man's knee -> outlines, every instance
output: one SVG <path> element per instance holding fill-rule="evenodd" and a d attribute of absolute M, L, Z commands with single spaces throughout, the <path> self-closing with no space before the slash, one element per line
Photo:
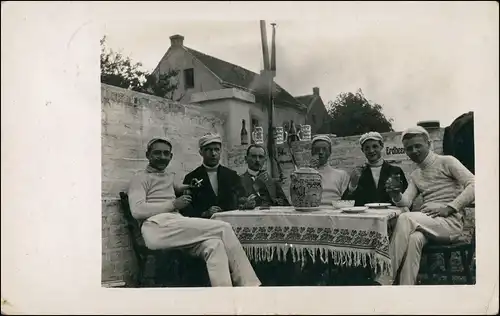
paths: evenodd
<path fill-rule="evenodd" d="M 232 230 L 232 225 L 229 223 L 224 221 L 218 220 L 216 220 L 212 219 L 211 221 L 215 223 L 223 230 Z"/>
<path fill-rule="evenodd" d="M 414 219 L 414 213 L 410 212 L 405 212 L 400 215 L 399 214 L 398 221 L 400 220 L 405 221 L 410 221 L 413 217 Z"/>
<path fill-rule="evenodd" d="M 412 218 L 412 213 L 410 212 L 406 212 L 399 215 L 395 226 L 395 230 L 399 230 L 403 228 L 405 228 L 411 226 Z"/>
<path fill-rule="evenodd" d="M 162 248 L 157 237 L 157 224 L 149 222 L 144 222 L 141 229 L 141 234 L 144 241 L 145 246 L 149 249 L 152 250 L 157 250 Z"/>

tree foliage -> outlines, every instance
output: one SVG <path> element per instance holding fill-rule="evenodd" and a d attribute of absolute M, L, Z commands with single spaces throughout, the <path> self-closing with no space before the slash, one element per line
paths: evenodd
<path fill-rule="evenodd" d="M 146 75 L 146 80 L 142 87 L 140 88 L 140 92 L 148 93 L 168 99 L 173 100 L 174 94 L 178 87 L 178 76 L 180 71 L 176 69 L 169 69 L 166 73 L 160 74 L 158 78 L 155 75 L 151 74 Z M 182 95 L 175 101 L 179 101 L 185 95 Z"/>
<path fill-rule="evenodd" d="M 154 95 L 172 100 L 175 92 L 178 87 L 178 80 L 179 70 L 175 69 L 171 69 L 164 73 L 157 76 L 147 71 L 141 69 L 143 64 L 139 62 L 135 63 L 127 56 L 123 56 L 120 52 L 116 52 L 106 47 L 106 38 L 105 36 L 100 40 L 101 50 L 100 56 L 101 72 L 101 82 L 107 84 L 135 91 Z M 184 96 L 182 95 L 175 101 L 178 101 Z"/>
<path fill-rule="evenodd" d="M 340 137 L 346 136 L 359 135 L 370 131 L 385 132 L 393 131 L 392 124 L 393 120 L 386 118 L 382 111 L 382 106 L 366 99 L 361 89 L 354 93 L 349 92 L 345 93 L 340 93 L 334 101 L 329 101 L 327 106 L 329 115 L 328 124 L 329 133 L 335 134 Z"/>

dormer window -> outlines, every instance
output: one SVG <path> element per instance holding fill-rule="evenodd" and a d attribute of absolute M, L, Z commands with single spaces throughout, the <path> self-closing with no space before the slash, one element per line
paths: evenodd
<path fill-rule="evenodd" d="M 194 68 L 184 69 L 184 85 L 185 89 L 194 88 Z"/>

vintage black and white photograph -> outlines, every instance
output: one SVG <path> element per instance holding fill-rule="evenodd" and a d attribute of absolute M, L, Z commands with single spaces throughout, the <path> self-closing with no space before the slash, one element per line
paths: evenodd
<path fill-rule="evenodd" d="M 18 2 L 2 2 L 2 248 L 2 314 L 252 315 L 445 314 L 498 314 L 498 188 L 499 14 L 497 2 L 480 2 L 240 1 Z"/>
<path fill-rule="evenodd" d="M 316 36 L 315 29 L 329 26 L 326 22 L 257 20 L 253 21 L 164 23 L 143 24 L 132 31 L 124 24 L 108 25 L 101 39 L 102 163 L 102 257 L 102 285 L 113 287 L 328 286 L 429 285 L 475 284 L 475 214 L 474 111 L 462 101 L 452 109 L 442 104 L 461 100 L 459 53 L 447 50 L 454 39 L 444 22 L 435 24 L 434 35 L 392 29 L 389 22 L 372 26 L 372 30 L 344 29 L 324 37 Z"/>

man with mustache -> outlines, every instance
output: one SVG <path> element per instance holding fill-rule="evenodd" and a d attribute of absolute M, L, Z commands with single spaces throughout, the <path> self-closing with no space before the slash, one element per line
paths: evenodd
<path fill-rule="evenodd" d="M 166 170 L 172 158 L 172 145 L 166 138 L 154 138 L 148 143 L 146 153 L 149 163 L 146 169 L 135 176 L 131 181 L 128 193 L 131 212 L 134 218 L 139 222 L 144 240 L 147 247 L 152 250 L 167 249 L 182 249 L 195 256 L 205 259 L 211 286 L 233 286 L 233 281 L 236 286 L 260 286 L 260 282 L 230 224 L 216 220 L 185 217 L 179 213 L 191 203 L 191 197 L 187 195 L 182 195 L 176 199 L 176 190 L 181 192 L 190 186 L 184 185 L 177 185 L 175 173 Z"/>
<path fill-rule="evenodd" d="M 266 162 L 266 150 L 262 145 L 256 144 L 252 144 L 247 149 L 245 160 L 246 160 L 248 168 L 246 172 L 241 175 L 242 184 L 245 190 L 246 196 L 250 197 L 246 207 L 252 209 L 258 206 L 288 206 L 290 205 L 286 196 L 280 184 L 271 178 L 268 173 L 264 169 Z"/>
<path fill-rule="evenodd" d="M 464 208 L 475 201 L 475 184 L 474 175 L 455 157 L 436 154 L 430 148 L 431 143 L 428 132 L 423 128 L 418 126 L 407 129 L 402 135 L 402 140 L 407 156 L 419 166 L 411 175 L 408 187 L 402 195 L 401 184 L 388 179 L 386 185 L 387 191 L 397 206 L 409 207 L 416 196 L 420 193 L 423 199 L 423 204 L 419 212 L 406 212 L 400 215 L 397 221 L 390 244 L 390 254 L 392 262 L 393 276 L 397 277 L 397 272 L 401 269 L 398 282 L 402 285 L 415 285 L 418 274 L 422 248 L 430 240 L 449 242 L 454 240 L 461 234 L 464 223 Z"/>
<path fill-rule="evenodd" d="M 199 152 L 203 159 L 202 165 L 186 175 L 183 182 L 186 186 L 194 181 L 201 181 L 199 187 L 192 190 L 192 202 L 189 208 L 185 210 L 184 215 L 191 217 L 211 218 L 214 213 L 218 212 L 238 209 L 242 205 L 247 203 L 246 195 L 239 176 L 235 171 L 224 166 L 220 165 L 220 159 L 222 147 L 222 138 L 217 134 L 208 134 L 199 139 Z"/>
<path fill-rule="evenodd" d="M 328 160 L 332 152 L 332 145 L 330 137 L 326 135 L 317 135 L 312 138 L 311 151 L 312 156 L 311 163 L 311 167 L 319 171 L 319 172 L 322 177 L 322 186 L 323 190 L 321 202 L 321 205 L 326 206 L 331 206 L 333 201 L 340 200 L 346 191 L 350 180 L 349 174 L 345 170 L 336 169 L 329 165 Z"/>

